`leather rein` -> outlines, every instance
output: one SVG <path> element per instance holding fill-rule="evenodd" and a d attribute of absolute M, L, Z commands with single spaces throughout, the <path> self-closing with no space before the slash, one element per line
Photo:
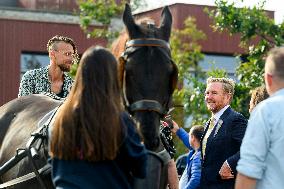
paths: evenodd
<path fill-rule="evenodd" d="M 48 128 L 56 113 L 61 104 L 60 105 L 51 111 L 42 118 L 42 120 L 46 119 L 42 126 L 40 120 L 39 124 L 38 122 L 39 126 L 36 131 L 32 133 L 30 139 L 26 142 L 26 147 L 21 149 L 17 149 L 16 154 L 15 156 L 14 156 L 3 165 L 0 168 L 0 176 L 4 174 L 17 164 L 19 162 L 26 157 L 28 157 L 31 163 L 33 171 L 29 173 L 11 180 L 0 184 L 0 189 L 15 185 L 29 180 L 35 178 L 37 179 L 42 189 L 46 189 L 47 188 L 42 178 L 42 174 L 50 173 L 51 171 L 51 165 L 49 164 L 44 165 L 44 166 L 39 169 L 34 160 L 39 158 L 39 154 L 38 153 L 43 145 L 44 140 L 47 140 L 48 136 Z"/>

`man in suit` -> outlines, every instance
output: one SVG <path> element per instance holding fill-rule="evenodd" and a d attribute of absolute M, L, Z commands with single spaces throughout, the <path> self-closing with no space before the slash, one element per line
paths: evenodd
<path fill-rule="evenodd" d="M 202 164 L 201 187 L 203 189 L 230 189 L 234 187 L 236 172 L 236 166 L 240 156 L 240 147 L 247 125 L 247 121 L 245 117 L 231 108 L 230 105 L 233 97 L 235 84 L 233 80 L 228 78 L 213 78 L 211 77 L 207 79 L 207 85 L 205 93 L 205 101 L 208 109 L 212 114 L 212 116 L 205 126 L 204 134 L 201 140 L 202 154 Z"/>

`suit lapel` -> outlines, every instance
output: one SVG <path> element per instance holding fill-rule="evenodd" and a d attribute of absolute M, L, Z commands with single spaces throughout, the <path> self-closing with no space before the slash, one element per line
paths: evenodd
<path fill-rule="evenodd" d="M 230 106 L 224 111 L 225 112 L 221 115 L 220 119 L 223 120 L 225 120 L 229 114 L 230 114 L 232 110 Z"/>
<path fill-rule="evenodd" d="M 201 138 L 201 142 L 202 142 L 205 135 L 208 129 L 210 122 L 210 120 L 208 120 L 205 124 L 205 129 Z"/>
<path fill-rule="evenodd" d="M 207 140 L 206 148 L 205 153 L 206 154 L 210 153 L 211 145 L 212 142 L 218 133 L 216 131 L 216 135 L 215 132 L 217 128 L 218 127 L 218 132 L 224 124 L 225 123 L 223 123 L 231 112 L 232 111 L 231 107 L 228 107 L 221 116 L 218 121 L 211 133 Z M 205 129 L 204 133 L 202 137 L 202 141 L 208 129 L 209 125 L 209 120 L 208 120 L 205 125 Z M 218 125 L 220 120 L 222 120 L 220 124 L 220 125 L 219 127 Z M 203 158 L 203 153 L 202 156 Z"/>
<path fill-rule="evenodd" d="M 220 117 L 217 123 L 212 132 L 214 134 L 212 134 L 213 136 L 211 137 L 215 138 L 218 133 L 218 132 L 221 128 L 222 126 L 223 128 L 224 122 L 228 117 L 228 116 L 231 112 L 232 110 L 230 106 L 223 112 L 223 113 Z"/>

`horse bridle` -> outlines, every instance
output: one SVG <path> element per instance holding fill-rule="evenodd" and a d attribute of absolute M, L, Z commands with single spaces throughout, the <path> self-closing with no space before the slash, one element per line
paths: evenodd
<path fill-rule="evenodd" d="M 123 96 L 125 104 L 125 105 L 129 112 L 132 113 L 136 111 L 153 111 L 158 113 L 161 117 L 165 115 L 167 113 L 168 109 L 169 99 L 165 106 L 161 105 L 158 101 L 149 99 L 144 99 L 133 102 L 135 103 L 129 104 L 126 93 L 125 80 L 125 69 L 124 69 L 122 81 Z M 170 55 L 170 47 L 169 43 L 164 40 L 159 39 L 155 38 L 140 38 L 138 39 L 134 39 L 127 42 L 125 46 L 125 50 L 122 54 L 119 59 L 124 64 L 126 63 L 129 56 L 137 50 L 142 47 L 158 47 L 166 49 L 168 52 L 167 57 L 171 60 L 169 61 L 173 62 Z"/>

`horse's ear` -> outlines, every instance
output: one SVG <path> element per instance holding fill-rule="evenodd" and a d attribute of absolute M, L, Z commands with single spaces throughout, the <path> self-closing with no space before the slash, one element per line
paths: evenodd
<path fill-rule="evenodd" d="M 131 9 L 128 3 L 127 4 L 126 2 L 125 7 L 123 14 L 123 21 L 127 29 L 128 33 L 130 37 L 133 36 L 134 33 L 137 27 L 137 26 L 132 15 Z"/>
<path fill-rule="evenodd" d="M 172 20 L 172 16 L 168 6 L 164 7 L 162 11 L 160 23 L 160 27 L 159 27 L 161 32 L 164 36 L 165 40 L 167 40 L 168 41 L 170 37 L 171 33 Z"/>
<path fill-rule="evenodd" d="M 171 80 L 170 86 L 171 84 L 170 89 L 171 90 L 170 93 L 172 94 L 176 88 L 178 80 L 178 69 L 175 63 L 174 62 L 172 63 L 173 67 L 173 71 L 171 75 L 170 82 Z"/>

